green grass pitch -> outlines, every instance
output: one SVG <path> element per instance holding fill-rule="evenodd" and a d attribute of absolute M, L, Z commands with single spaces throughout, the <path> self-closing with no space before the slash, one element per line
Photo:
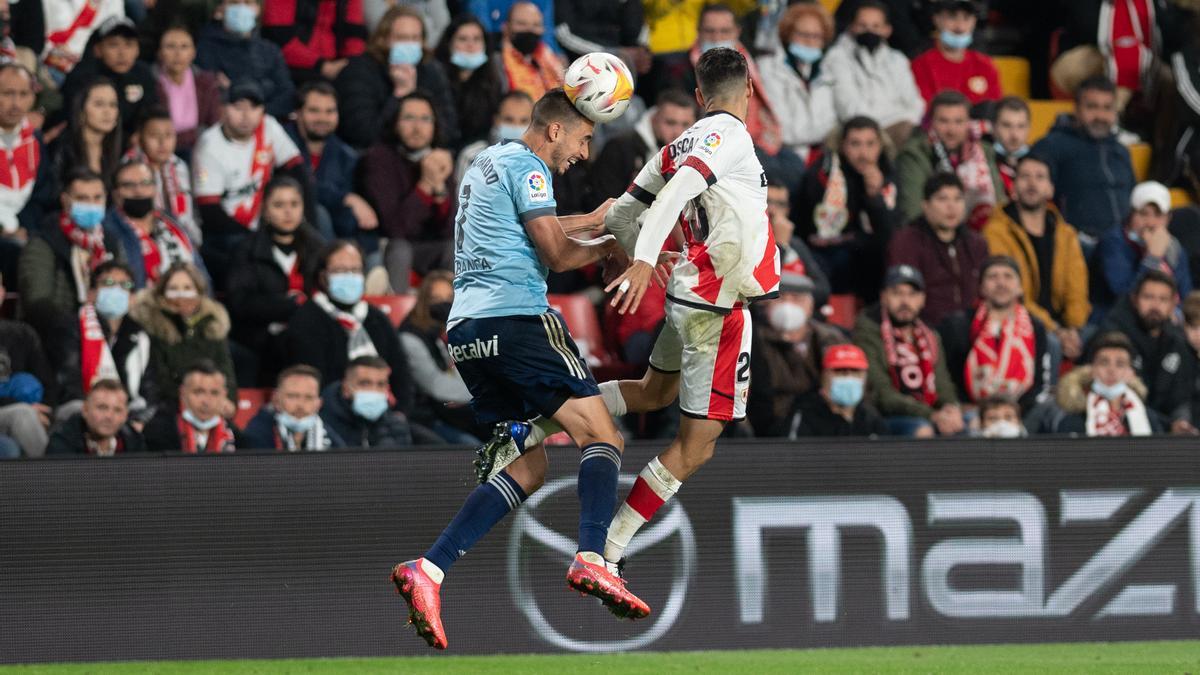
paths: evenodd
<path fill-rule="evenodd" d="M 282 674 L 406 673 L 443 675 L 500 672 L 525 675 L 602 674 L 737 673 L 759 675 L 782 673 L 949 673 L 989 674 L 1030 673 L 1200 673 L 1200 641 L 1145 642 L 871 648 L 615 654 L 609 655 L 547 655 L 418 657 L 400 658 L 326 659 L 112 663 L 0 667 L 0 673 L 27 675 L 72 674 L 171 675 L 187 673 Z"/>

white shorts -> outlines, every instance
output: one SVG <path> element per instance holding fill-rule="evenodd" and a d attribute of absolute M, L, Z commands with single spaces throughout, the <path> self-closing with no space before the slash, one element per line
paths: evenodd
<path fill-rule="evenodd" d="M 750 377 L 750 359 L 752 328 L 749 309 L 739 304 L 727 315 L 686 306 L 668 300 L 666 304 L 666 322 L 654 346 L 649 365 L 660 372 L 680 374 L 679 399 L 681 413 L 694 418 L 737 422 L 745 417 Z"/>

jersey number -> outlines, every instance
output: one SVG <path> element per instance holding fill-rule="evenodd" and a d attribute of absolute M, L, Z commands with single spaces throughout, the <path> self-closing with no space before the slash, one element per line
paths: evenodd
<path fill-rule="evenodd" d="M 464 184 L 460 193 L 459 200 L 460 201 L 459 214 L 455 224 L 456 228 L 455 239 L 456 251 L 461 251 L 463 246 L 465 235 L 465 225 L 467 218 L 466 212 L 468 207 L 471 193 L 471 188 L 470 184 Z"/>

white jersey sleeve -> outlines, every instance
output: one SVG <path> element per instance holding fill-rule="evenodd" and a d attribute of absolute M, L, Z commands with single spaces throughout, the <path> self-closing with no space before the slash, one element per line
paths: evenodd
<path fill-rule="evenodd" d="M 292 139 L 278 122 L 270 115 L 264 117 L 266 140 L 273 150 L 274 156 L 274 164 L 276 168 L 286 166 L 300 156 L 300 151 Z"/>

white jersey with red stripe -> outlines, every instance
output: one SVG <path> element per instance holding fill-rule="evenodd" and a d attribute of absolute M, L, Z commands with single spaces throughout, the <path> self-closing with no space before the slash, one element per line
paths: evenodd
<path fill-rule="evenodd" d="M 606 216 L 606 226 L 637 259 L 653 265 L 675 222 L 680 222 L 686 243 L 685 258 L 675 266 L 668 289 L 668 298 L 680 304 L 727 313 L 743 302 L 777 295 L 780 265 L 777 246 L 766 215 L 767 181 L 744 123 L 734 115 L 719 110 L 705 116 L 663 149 L 643 167 L 631 186 Z M 644 220 L 640 233 L 635 225 L 644 210 Z"/>

